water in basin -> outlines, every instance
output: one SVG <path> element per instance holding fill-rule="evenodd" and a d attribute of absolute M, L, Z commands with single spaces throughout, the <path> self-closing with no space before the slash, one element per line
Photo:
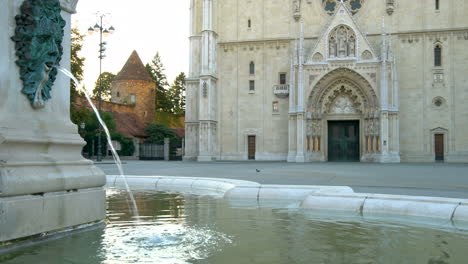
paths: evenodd
<path fill-rule="evenodd" d="M 196 196 L 155 192 L 136 192 L 135 197 L 141 214 L 138 221 L 129 212 L 126 192 L 107 190 L 108 206 L 106 227 L 76 234 L 16 251 L 0 256 L 0 263 L 42 263 L 53 264 L 74 263 L 78 264 L 111 263 L 243 263 L 424 263 L 466 263 L 466 250 L 468 246 L 468 233 L 462 230 L 450 229 L 440 229 L 396 223 L 357 219 L 310 216 L 306 211 L 285 209 L 231 208 L 226 200 L 205 196 Z"/>

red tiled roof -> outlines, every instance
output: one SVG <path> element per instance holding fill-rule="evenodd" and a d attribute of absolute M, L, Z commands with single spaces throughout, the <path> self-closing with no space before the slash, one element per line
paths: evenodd
<path fill-rule="evenodd" d="M 136 138 L 148 137 L 148 135 L 144 129 L 146 126 L 138 117 L 136 114 L 124 112 L 112 112 L 116 126 L 116 130 L 120 133 L 127 137 L 131 138 L 138 137 Z"/>
<path fill-rule="evenodd" d="M 134 80 L 153 81 L 147 70 L 141 60 L 137 52 L 134 50 L 121 70 L 114 79 L 114 81 L 123 80 Z"/>
<path fill-rule="evenodd" d="M 171 128 L 175 133 L 177 137 L 185 137 L 185 128 Z"/>

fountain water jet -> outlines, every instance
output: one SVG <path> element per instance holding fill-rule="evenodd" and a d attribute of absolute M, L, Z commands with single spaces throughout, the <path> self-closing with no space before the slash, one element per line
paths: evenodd
<path fill-rule="evenodd" d="M 92 108 L 99 122 L 102 126 L 104 130 L 108 143 L 112 142 L 111 138 L 110 133 L 105 123 L 102 119 L 99 112 L 96 107 L 93 103 L 88 92 L 83 88 L 79 81 L 75 78 L 71 72 L 64 68 L 57 66 L 55 67 L 60 71 L 68 77 L 75 83 L 77 88 L 84 94 L 88 102 Z M 108 144 L 111 149 L 112 154 L 120 175 L 123 178 L 126 190 L 131 200 L 132 204 L 131 210 L 135 217 L 139 218 L 139 214 L 138 210 L 137 205 L 132 192 L 130 189 L 123 171 L 122 164 L 119 156 L 117 152 L 112 144 Z M 115 186 L 115 181 L 114 184 Z"/>

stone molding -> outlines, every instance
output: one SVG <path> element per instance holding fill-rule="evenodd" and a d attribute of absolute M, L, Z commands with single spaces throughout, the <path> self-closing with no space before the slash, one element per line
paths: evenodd
<path fill-rule="evenodd" d="M 62 6 L 62 10 L 71 14 L 75 14 L 76 12 L 76 7 L 79 0 L 60 0 L 61 6 Z"/>

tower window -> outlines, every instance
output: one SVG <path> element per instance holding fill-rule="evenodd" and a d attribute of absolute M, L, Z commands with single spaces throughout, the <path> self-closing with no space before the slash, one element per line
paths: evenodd
<path fill-rule="evenodd" d="M 255 89 L 255 81 L 254 80 L 250 80 L 249 83 L 249 91 L 254 91 Z"/>
<path fill-rule="evenodd" d="M 249 67 L 249 72 L 251 75 L 255 74 L 255 65 L 253 61 L 251 61 Z"/>
<path fill-rule="evenodd" d="M 251 19 L 248 19 L 248 27 L 250 30 L 251 26 Z"/>
<path fill-rule="evenodd" d="M 120 97 L 120 92 L 117 92 L 116 96 L 119 97 Z"/>
<path fill-rule="evenodd" d="M 440 6 L 440 1 L 439 0 L 435 0 L 435 9 L 438 10 L 439 10 Z"/>
<path fill-rule="evenodd" d="M 437 68 L 437 66 L 442 66 L 442 47 L 439 45 L 437 45 L 434 49 L 434 64 Z"/>
<path fill-rule="evenodd" d="M 136 102 L 136 94 L 131 94 L 130 97 L 130 102 L 131 104 L 135 104 Z"/>
<path fill-rule="evenodd" d="M 286 83 L 286 73 L 280 73 L 279 76 L 279 84 L 281 85 L 285 85 Z"/>

